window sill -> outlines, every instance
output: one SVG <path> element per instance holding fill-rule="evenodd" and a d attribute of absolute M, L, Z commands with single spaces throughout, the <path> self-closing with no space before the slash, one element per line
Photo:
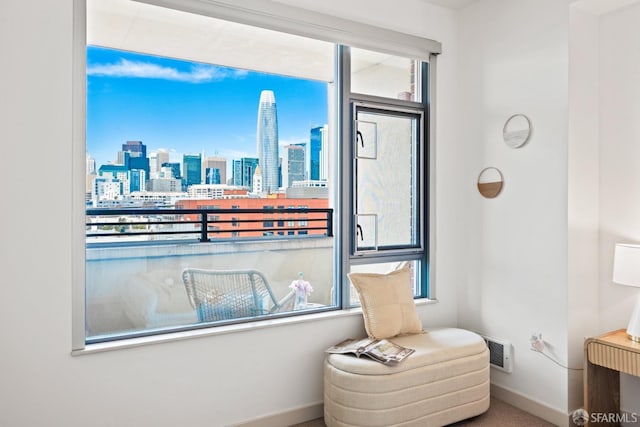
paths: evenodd
<path fill-rule="evenodd" d="M 348 309 L 327 311 L 260 321 L 251 322 L 178 332 L 100 343 L 90 344 L 83 349 L 75 350 L 71 352 L 71 356 L 78 356 L 117 350 L 170 342 L 203 337 L 228 334 L 253 330 L 257 330 L 285 325 L 319 321 L 341 317 L 361 315 L 363 310 L 359 307 L 356 307 Z M 437 300 L 422 298 L 415 300 L 416 306 L 422 306 L 437 303 Z"/>

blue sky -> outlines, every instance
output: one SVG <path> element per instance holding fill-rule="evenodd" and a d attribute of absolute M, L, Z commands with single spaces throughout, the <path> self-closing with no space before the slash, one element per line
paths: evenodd
<path fill-rule="evenodd" d="M 110 161 L 115 163 L 117 153 L 127 140 L 141 140 L 147 147 L 148 153 L 159 148 L 166 148 L 172 152 L 172 160 L 180 161 L 183 153 L 200 153 L 205 150 L 206 155 L 226 157 L 230 161 L 243 156 L 256 157 L 256 123 L 260 92 L 266 89 L 274 91 L 277 105 L 280 145 L 308 141 L 310 128 L 327 123 L 327 83 L 268 74 L 95 47 L 87 47 L 87 151 L 96 161 L 98 166 Z"/>

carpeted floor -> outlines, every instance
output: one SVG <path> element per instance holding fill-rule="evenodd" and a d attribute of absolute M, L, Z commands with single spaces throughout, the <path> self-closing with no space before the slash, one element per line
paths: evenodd
<path fill-rule="evenodd" d="M 479 416 L 450 425 L 449 427 L 472 427 L 476 426 L 483 427 L 552 427 L 553 425 L 533 415 L 523 411 L 499 400 L 492 398 L 489 410 L 485 413 Z M 295 425 L 290 427 L 326 427 L 322 419 L 315 420 Z"/>

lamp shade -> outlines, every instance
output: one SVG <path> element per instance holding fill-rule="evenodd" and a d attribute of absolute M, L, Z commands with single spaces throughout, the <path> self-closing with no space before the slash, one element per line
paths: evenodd
<path fill-rule="evenodd" d="M 618 284 L 630 286 L 640 287 L 640 245 L 622 244 L 616 244 L 615 249 L 613 272 L 613 282 Z"/>

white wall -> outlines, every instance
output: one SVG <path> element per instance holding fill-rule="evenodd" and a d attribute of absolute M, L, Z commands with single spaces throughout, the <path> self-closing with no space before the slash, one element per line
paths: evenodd
<path fill-rule="evenodd" d="M 534 332 L 541 332 L 549 350 L 566 365 L 567 358 L 567 148 L 568 102 L 568 42 L 569 10 L 567 2 L 552 0 L 484 0 L 460 11 L 459 34 L 459 103 L 456 116 L 461 135 L 458 143 L 464 145 L 465 155 L 458 160 L 463 166 L 464 185 L 456 188 L 470 204 L 459 221 L 467 234 L 466 259 L 460 262 L 469 265 L 468 275 L 459 290 L 459 325 L 513 343 L 515 363 L 513 373 L 507 374 L 492 369 L 492 383 L 525 396 L 553 410 L 567 413 L 567 375 L 565 370 L 540 354 L 530 351 L 529 337 Z M 502 130 L 506 119 L 514 113 L 524 113 L 532 120 L 533 132 L 529 142 L 519 150 L 510 148 L 502 141 Z M 502 192 L 496 199 L 482 199 L 475 187 L 478 173 L 486 166 L 495 166 L 503 172 L 505 182 Z"/>
<path fill-rule="evenodd" d="M 637 26 L 640 21 L 640 2 L 636 4 L 602 16 L 600 20 L 599 91 L 600 113 L 599 117 L 600 193 L 599 197 L 600 233 L 599 255 L 600 259 L 599 292 L 600 310 L 599 333 L 626 327 L 639 290 L 612 283 L 613 250 L 616 243 L 640 243 L 640 119 L 640 34 Z M 623 376 L 621 383 L 622 393 L 621 409 L 640 414 L 640 378 Z"/>
<path fill-rule="evenodd" d="M 614 247 L 616 243 L 640 243 L 640 169 L 637 164 L 640 157 L 640 120 L 640 82 L 638 78 L 640 70 L 640 39 L 637 27 L 640 17 L 640 4 L 602 16 L 600 26 L 600 89 L 599 93 L 600 111 L 600 221 L 601 227 L 600 262 L 602 267 L 600 273 L 601 327 L 603 331 L 626 327 L 634 302 L 634 296 L 638 293 L 636 289 L 613 284 L 611 278 Z"/>
<path fill-rule="evenodd" d="M 72 0 L 24 2 L 19 0 L 7 0 L 0 2 L 0 35 L 3 64 L 0 81 L 0 112 L 4 162 L 0 172 L 0 181 L 6 182 L 0 225 L 2 268 L 0 323 L 4 326 L 0 365 L 4 368 L 0 389 L 0 426 L 177 426 L 224 425 L 320 402 L 322 398 L 321 367 L 324 349 L 342 338 L 364 332 L 361 317 L 341 317 L 234 334 L 221 335 L 77 357 L 71 357 L 71 266 L 73 253 L 71 231 L 72 46 Z M 469 183 L 464 162 L 458 161 L 468 152 L 454 133 L 461 116 L 455 108 L 457 50 L 454 13 L 413 0 L 402 9 L 388 2 L 343 2 L 332 0 L 318 5 L 352 18 L 437 39 L 443 43 L 444 53 L 439 64 L 438 155 L 438 252 L 437 275 L 439 304 L 419 308 L 425 326 L 456 324 L 456 283 L 464 279 L 457 254 L 467 240 L 459 225 L 465 201 L 457 192 Z M 305 0 L 302 4 L 316 7 L 315 3 Z"/>
<path fill-rule="evenodd" d="M 582 367 L 584 356 L 584 338 L 598 334 L 598 315 L 599 311 L 598 294 L 599 258 L 598 248 L 599 242 L 599 109 L 598 105 L 599 71 L 599 41 L 598 37 L 599 17 L 583 9 L 583 4 L 573 4 L 570 11 L 569 85 L 568 212 L 569 241 L 568 288 L 568 324 L 569 332 L 568 365 L 574 368 Z M 569 374 L 569 411 L 583 407 L 583 371 L 571 370 Z"/>

